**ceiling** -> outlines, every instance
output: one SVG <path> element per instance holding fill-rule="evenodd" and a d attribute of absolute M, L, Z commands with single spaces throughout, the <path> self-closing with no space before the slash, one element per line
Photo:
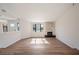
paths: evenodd
<path fill-rule="evenodd" d="M 24 19 L 29 21 L 38 22 L 48 21 L 52 21 L 56 20 L 61 16 L 71 7 L 71 2 L 70 4 L 68 3 L 1 3 L 0 6 L 0 15 L 4 15 L 6 17 L 16 19 L 17 18 Z"/>

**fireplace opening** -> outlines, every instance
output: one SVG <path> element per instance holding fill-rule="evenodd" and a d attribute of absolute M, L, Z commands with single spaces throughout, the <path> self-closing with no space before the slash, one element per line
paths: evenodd
<path fill-rule="evenodd" d="M 48 37 L 49 36 L 52 36 L 52 32 L 47 32 Z"/>
<path fill-rule="evenodd" d="M 47 37 L 55 37 L 57 36 L 53 35 L 53 32 L 46 32 L 48 33 L 44 36 Z"/>

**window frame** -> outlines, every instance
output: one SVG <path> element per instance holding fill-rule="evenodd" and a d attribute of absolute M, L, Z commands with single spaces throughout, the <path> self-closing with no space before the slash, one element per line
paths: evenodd
<path fill-rule="evenodd" d="M 43 26 L 42 28 L 42 25 L 45 26 L 42 24 L 33 24 L 33 31 L 35 32 L 42 32 L 44 28 Z M 36 29 L 38 28 L 37 25 L 39 25 L 40 28 L 39 31 Z"/>

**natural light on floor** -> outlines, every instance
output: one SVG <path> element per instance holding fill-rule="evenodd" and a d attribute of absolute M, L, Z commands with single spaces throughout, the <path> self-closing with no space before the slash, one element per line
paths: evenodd
<path fill-rule="evenodd" d="M 42 38 L 33 38 L 31 42 L 31 44 L 49 44 L 49 42 L 44 38 L 40 39 Z"/>

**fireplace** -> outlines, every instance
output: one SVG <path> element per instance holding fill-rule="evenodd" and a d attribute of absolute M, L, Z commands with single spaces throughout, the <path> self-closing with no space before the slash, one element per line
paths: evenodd
<path fill-rule="evenodd" d="M 49 36 L 52 36 L 52 32 L 47 32 L 48 37 Z"/>
<path fill-rule="evenodd" d="M 46 34 L 45 37 L 55 37 L 55 35 L 53 35 L 53 32 L 47 32 L 47 36 Z"/>

